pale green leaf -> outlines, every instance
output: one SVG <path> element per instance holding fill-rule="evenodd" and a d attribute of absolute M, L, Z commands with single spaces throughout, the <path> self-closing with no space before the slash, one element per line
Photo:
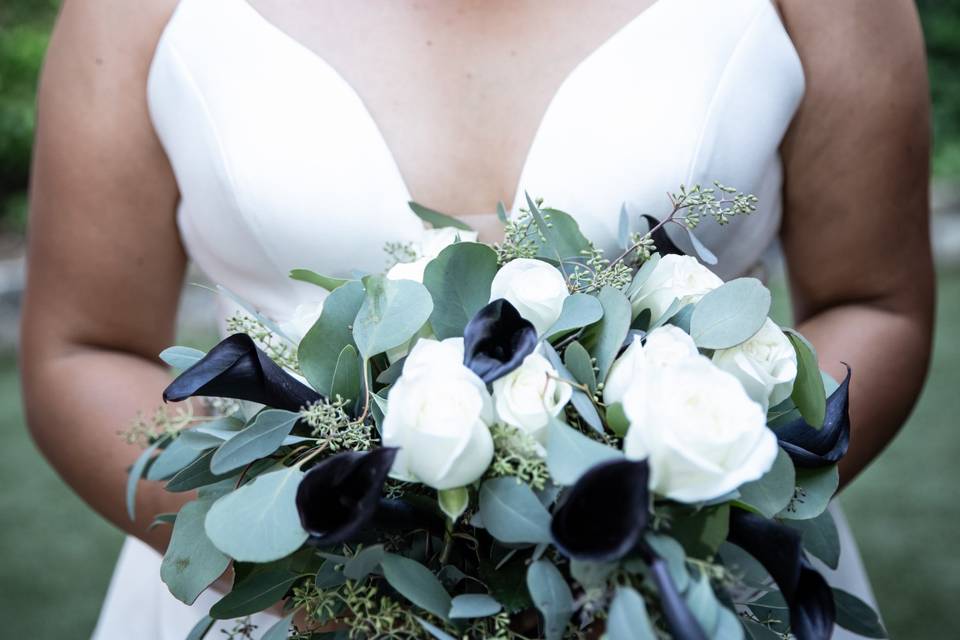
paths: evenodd
<path fill-rule="evenodd" d="M 458 242 L 443 249 L 439 255 L 427 264 L 424 274 L 423 283 L 431 295 L 434 307 L 430 317 L 430 323 L 437 338 L 442 340 L 447 338 L 463 336 L 465 326 L 478 311 L 489 303 L 491 285 L 498 268 L 496 252 L 487 245 L 471 242 Z"/>
<path fill-rule="evenodd" d="M 502 477 L 485 481 L 481 487 L 479 498 L 479 513 L 484 526 L 495 538 L 504 543 L 551 543 L 550 524 L 550 515 L 529 486 L 512 477 Z"/>
<path fill-rule="evenodd" d="M 204 530 L 204 521 L 212 502 L 208 500 L 197 500 L 185 504 L 180 510 L 175 520 L 172 535 L 161 564 L 160 575 L 174 597 L 188 605 L 193 604 L 197 597 L 229 567 L 230 559 L 216 548 L 208 538 Z"/>
<path fill-rule="evenodd" d="M 357 281 L 352 281 L 335 290 L 325 299 L 322 312 L 319 319 L 303 338 L 298 348 L 298 360 L 304 375 L 314 389 L 329 398 L 336 366 L 343 348 L 353 343 L 352 326 L 365 297 L 363 285 Z"/>
<path fill-rule="evenodd" d="M 597 463 L 623 457 L 622 452 L 592 439 L 565 424 L 557 418 L 551 418 L 548 428 L 547 453 L 547 463 L 553 481 L 561 485 L 572 485 L 585 472 Z"/>
<path fill-rule="evenodd" d="M 386 554 L 380 563 L 384 576 L 388 583 L 402 595 L 417 606 L 443 619 L 447 619 L 451 604 L 451 599 L 437 577 L 425 566 L 411 559 L 396 554 Z"/>
<path fill-rule="evenodd" d="M 392 280 L 377 276 L 366 276 L 363 281 L 366 293 L 353 325 L 353 337 L 359 351 L 365 360 L 405 343 L 427 322 L 433 309 L 433 303 L 429 292 L 422 284 L 409 280 Z"/>
<path fill-rule="evenodd" d="M 568 584 L 558 569 L 550 561 L 541 559 L 531 564 L 527 572 L 527 587 L 534 605 L 542 615 L 544 623 L 544 632 L 546 640 L 559 640 L 563 637 L 565 629 L 574 609 L 573 597 Z"/>
<path fill-rule="evenodd" d="M 629 587 L 619 587 L 609 610 L 606 632 L 609 640 L 656 640 L 657 636 L 650 621 L 643 598 L 633 589 Z"/>
<path fill-rule="evenodd" d="M 210 462 L 210 469 L 214 474 L 221 475 L 272 454 L 281 446 L 299 419 L 299 414 L 285 410 L 267 409 L 260 412 L 250 425 L 222 444 L 213 455 Z"/>
<path fill-rule="evenodd" d="M 760 281 L 753 278 L 740 278 L 728 282 L 706 294 L 696 305 L 690 320 L 690 334 L 697 346 L 706 349 L 723 349 L 735 346 L 747 340 L 759 331 L 768 317 L 771 303 L 771 296 L 769 291 Z"/>

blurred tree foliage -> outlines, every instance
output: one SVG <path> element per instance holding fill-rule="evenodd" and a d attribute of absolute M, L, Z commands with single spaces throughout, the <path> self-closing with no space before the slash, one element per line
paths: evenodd
<path fill-rule="evenodd" d="M 25 188 L 27 183 L 31 143 L 35 124 L 34 99 L 36 80 L 48 40 L 49 29 L 59 4 L 59 0 L 0 0 L 0 228 L 21 230 L 25 224 L 26 210 Z M 935 122 L 935 170 L 940 175 L 960 177 L 960 0 L 916 0 L 921 10 L 928 47 Z"/>

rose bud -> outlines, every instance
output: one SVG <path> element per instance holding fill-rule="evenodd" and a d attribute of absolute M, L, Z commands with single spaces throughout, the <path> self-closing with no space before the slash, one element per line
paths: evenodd
<path fill-rule="evenodd" d="M 509 262 L 498 271 L 491 285 L 491 301 L 503 299 L 509 302 L 523 318 L 532 323 L 538 335 L 542 335 L 559 319 L 565 299 L 570 295 L 564 274 L 553 266 L 541 260 L 524 258 L 519 258 Z"/>

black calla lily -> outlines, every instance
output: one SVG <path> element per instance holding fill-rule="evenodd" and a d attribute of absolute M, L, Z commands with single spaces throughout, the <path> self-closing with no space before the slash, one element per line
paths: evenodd
<path fill-rule="evenodd" d="M 820 429 L 816 429 L 800 418 L 775 429 L 780 444 L 798 467 L 821 467 L 836 464 L 846 453 L 849 447 L 850 429 L 849 404 L 849 385 L 851 372 L 848 365 L 846 376 L 841 384 L 827 399 L 824 423 Z"/>
<path fill-rule="evenodd" d="M 799 640 L 828 640 L 832 634 L 835 618 L 835 606 L 831 589 L 821 574 L 813 568 L 802 548 L 800 531 L 743 510 L 734 508 L 731 512 L 728 540 L 754 557 L 767 571 L 777 584 L 790 610 L 791 633 Z"/>
<path fill-rule="evenodd" d="M 532 353 L 537 343 L 537 332 L 533 325 L 522 317 L 514 306 L 504 299 L 498 299 L 488 304 L 475 314 L 464 329 L 464 364 L 488 384 L 512 371 L 521 365 L 525 357 Z"/>
<path fill-rule="evenodd" d="M 551 523 L 551 531 L 554 543 L 561 552 L 573 559 L 596 562 L 611 562 L 621 559 L 636 548 L 648 526 L 650 502 L 648 489 L 649 467 L 646 460 L 636 461 L 616 459 L 596 464 L 587 471 L 564 493 L 559 506 L 555 509 Z"/>
<path fill-rule="evenodd" d="M 310 535 L 310 542 L 318 546 L 335 545 L 355 539 L 373 527 L 388 528 L 417 528 L 433 522 L 422 522 L 423 515 L 403 501 L 382 499 L 382 488 L 399 449 L 386 447 L 366 452 L 346 451 L 325 459 L 308 470 L 301 481 L 296 496 L 296 503 L 302 526 Z"/>
<path fill-rule="evenodd" d="M 193 396 L 208 396 L 253 401 L 273 408 L 295 411 L 322 398 L 317 392 L 297 380 L 285 371 L 257 347 L 250 336 L 241 333 L 232 335 L 220 342 L 200 360 L 177 377 L 163 392 L 164 401 L 180 401 Z"/>
<path fill-rule="evenodd" d="M 707 640 L 707 636 L 674 583 L 666 561 L 658 556 L 644 543 L 640 551 L 650 569 L 650 575 L 656 585 L 659 594 L 662 611 L 672 638 L 676 640 Z"/>
<path fill-rule="evenodd" d="M 677 255 L 686 255 L 672 240 L 664 227 L 661 227 L 652 232 L 652 237 L 656 250 L 661 256 L 670 254 Z M 643 218 L 647 221 L 650 229 L 653 229 L 656 225 L 660 224 L 660 220 L 648 214 L 643 214 Z"/>

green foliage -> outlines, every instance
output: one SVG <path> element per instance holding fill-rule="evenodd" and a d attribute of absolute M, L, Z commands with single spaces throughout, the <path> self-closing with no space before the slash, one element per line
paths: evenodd
<path fill-rule="evenodd" d="M 182 507 L 177 515 L 169 545 L 164 555 L 160 571 L 161 578 L 175 598 L 189 605 L 228 568 L 230 559 L 216 548 L 209 540 L 204 531 L 204 520 L 213 501 L 207 500 L 197 500 L 188 503 Z"/>
<path fill-rule="evenodd" d="M 773 466 L 763 477 L 756 481 L 748 483 L 740 487 L 738 502 L 768 518 L 772 518 L 788 506 L 794 497 L 795 483 L 795 473 L 794 466 L 789 456 L 782 449 L 778 449 L 778 454 Z"/>
<path fill-rule="evenodd" d="M 735 346 L 747 340 L 760 330 L 768 316 L 771 304 L 771 294 L 761 282 L 753 278 L 739 278 L 725 283 L 704 296 L 693 310 L 690 320 L 691 336 L 698 347 L 709 349 L 723 349 Z"/>
<path fill-rule="evenodd" d="M 544 632 L 546 640 L 559 640 L 563 635 L 574 608 L 573 598 L 569 586 L 558 569 L 550 562 L 542 559 L 530 565 L 527 574 L 527 586 L 534 604 L 543 618 L 544 626 Z"/>
<path fill-rule="evenodd" d="M 547 462 L 553 482 L 563 485 L 572 485 L 585 472 L 594 465 L 604 461 L 624 457 L 621 451 L 592 439 L 581 432 L 568 426 L 556 418 L 552 418 L 549 427 L 547 451 Z"/>
<path fill-rule="evenodd" d="M 443 249 L 438 256 L 427 265 L 424 274 L 423 283 L 433 298 L 433 310 L 430 316 L 430 323 L 437 338 L 441 340 L 452 337 L 462 336 L 465 328 L 470 319 L 489 302 L 491 285 L 498 268 L 496 252 L 487 245 L 470 242 L 457 242 Z"/>
<path fill-rule="evenodd" d="M 610 607 L 607 625 L 607 633 L 609 640 L 655 640 L 657 636 L 651 624 L 643 598 L 633 589 L 629 587 L 622 587 L 617 590 L 616 595 Z"/>
<path fill-rule="evenodd" d="M 495 538 L 504 543 L 548 543 L 552 540 L 550 532 L 550 515 L 529 486 L 512 477 L 504 477 L 486 480 L 481 487 L 479 498 L 479 513 L 484 526 Z"/>

